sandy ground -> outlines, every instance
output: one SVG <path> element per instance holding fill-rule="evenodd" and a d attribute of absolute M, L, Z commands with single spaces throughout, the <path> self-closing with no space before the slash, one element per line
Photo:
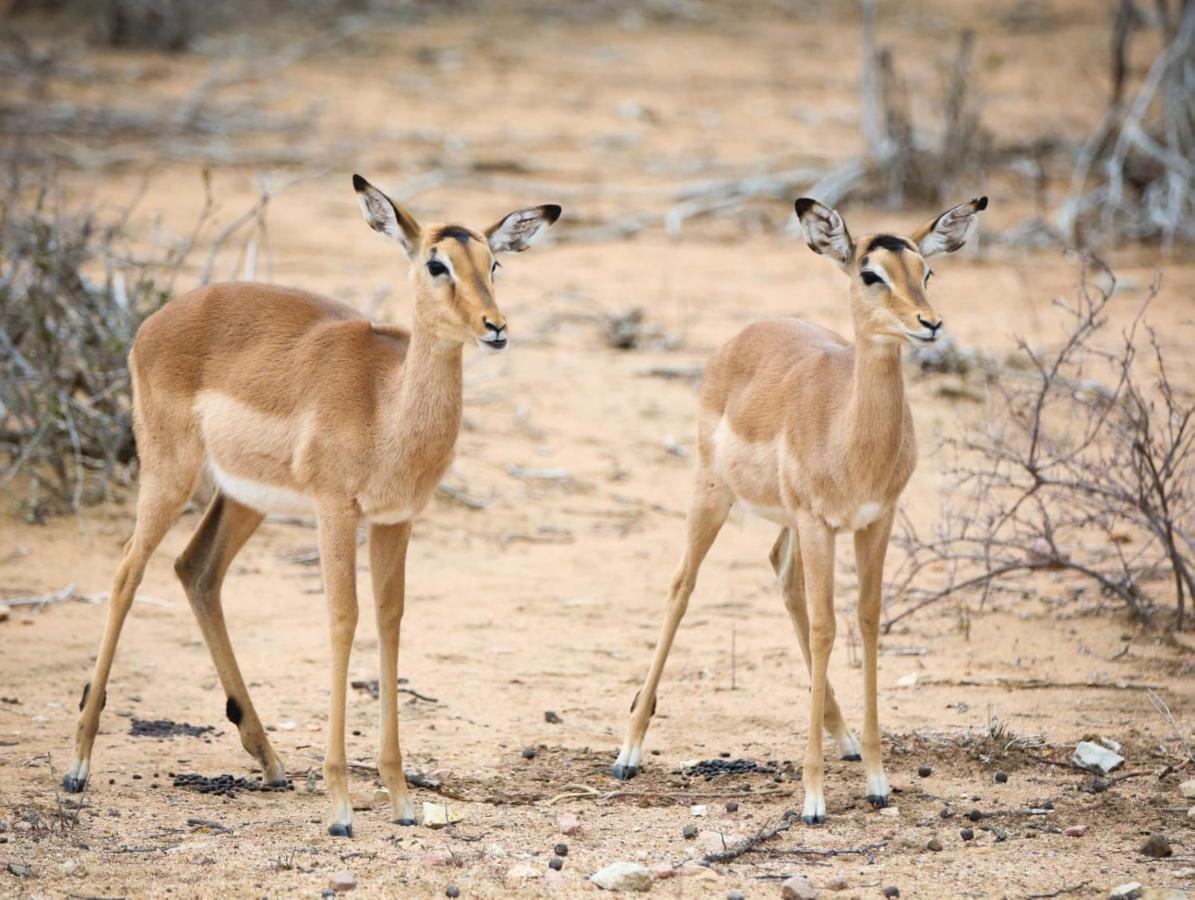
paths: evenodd
<path fill-rule="evenodd" d="M 448 830 L 399 829 L 373 804 L 376 700 L 350 692 L 352 786 L 362 801 L 352 842 L 326 836 L 320 766 L 326 729 L 327 635 L 317 566 L 294 561 L 314 550 L 315 532 L 301 524 L 267 523 L 238 559 L 224 591 L 231 633 L 256 703 L 295 782 L 295 791 L 214 798 L 172 786 L 171 773 L 251 775 L 202 640 L 170 565 L 199 519 L 189 510 L 156 553 L 122 640 L 81 811 L 56 794 L 54 777 L 68 762 L 79 690 L 88 677 L 107 610 L 76 600 L 13 613 L 0 628 L 0 861 L 30 868 L 24 879 L 0 869 L 0 894 L 23 896 L 246 896 L 319 894 L 335 870 L 350 869 L 363 896 L 440 896 L 454 883 L 465 897 L 596 895 L 587 875 L 616 859 L 677 866 L 778 821 L 801 801 L 799 766 L 806 730 L 805 671 L 766 559 L 775 527 L 735 511 L 706 564 L 663 682 L 644 773 L 624 788 L 608 775 L 629 705 L 654 645 L 666 585 L 679 552 L 694 449 L 695 385 L 643 376 L 649 366 L 696 366 L 747 321 L 792 313 L 849 332 L 843 276 L 782 231 L 789 201 L 759 201 L 754 225 L 738 217 L 697 220 L 675 241 L 653 226 L 630 240 L 569 241 L 567 229 L 639 209 L 659 211 L 678 182 L 835 160 L 858 150 L 856 25 L 833 4 L 806 4 L 793 16 L 762 7 L 697 22 L 490 15 L 374 31 L 229 92 L 270 112 L 311 115 L 312 125 L 295 136 L 253 139 L 267 150 L 285 142 L 310 158 L 284 175 L 306 178 L 273 201 L 263 275 L 375 307 L 379 318 L 408 322 L 405 261 L 361 222 L 347 180 L 353 170 L 407 195 L 418 215 L 482 226 L 516 205 L 557 200 L 567 207 L 559 240 L 506 262 L 498 292 L 515 341 L 502 357 L 466 356 L 466 421 L 449 483 L 486 504 L 476 511 L 439 496 L 414 530 L 400 664 L 410 690 L 400 712 L 406 767 L 437 777 L 439 789 L 415 788 L 416 801 L 447 802 L 464 820 Z M 1186 740 L 1195 744 L 1195 651 L 1187 638 L 1163 639 L 1046 572 L 979 606 L 972 598 L 924 610 L 882 639 L 881 717 L 897 815 L 882 815 L 866 805 L 860 764 L 828 764 L 826 826 L 791 828 L 740 859 L 656 882 L 656 895 L 778 897 L 780 876 L 801 872 L 824 891 L 871 898 L 896 885 L 904 897 L 1103 896 L 1124 881 L 1180 890 L 1195 884 L 1195 828 L 1176 785 L 1194 773 L 1145 687 L 1167 701 Z M 1041 3 L 1045 24 L 1013 27 L 1007 9 L 942 3 L 901 4 L 883 23 L 926 110 L 959 26 L 978 28 L 987 125 L 1002 135 L 1052 128 L 1081 135 L 1102 110 L 1106 10 L 1083 3 Z M 979 250 L 938 261 L 932 298 L 957 339 L 999 357 L 1019 333 L 1046 344 L 1059 333 L 1048 302 L 1076 281 L 1070 260 L 981 241 Z M 76 586 L 81 596 L 105 593 L 132 521 L 130 497 L 38 528 L 0 517 L 0 590 L 8 597 Z M 185 233 L 203 205 L 198 163 L 118 140 L 88 153 L 126 153 L 134 163 L 66 173 L 80 200 L 122 205 L 149 179 L 133 223 L 144 235 Z M 1166 281 L 1151 315 L 1171 349 L 1195 343 L 1195 266 L 1130 248 L 1112 255 L 1127 288 L 1115 315 L 1126 315 L 1160 266 Z M 942 377 L 909 375 L 909 391 L 924 451 L 905 502 L 917 522 L 933 522 L 942 463 L 935 439 L 983 415 L 981 406 L 941 396 Z M 94 53 L 95 84 L 62 89 L 82 99 L 133 79 L 137 104 L 188 96 L 212 60 Z M 860 723 L 853 569 L 843 541 L 838 579 L 839 643 L 830 671 L 850 722 Z M 1085 735 L 1122 742 L 1126 777 L 1100 792 L 1065 760 Z M 606 346 L 601 315 L 637 306 L 666 338 L 659 346 L 624 352 Z M 965 188 L 994 197 L 984 225 L 995 235 L 1031 212 L 1028 185 L 998 180 Z M 252 202 L 255 169 L 223 165 L 213 171 L 217 229 Z M 682 762 L 723 755 L 776 762 L 781 773 L 689 780 L 673 773 Z M 361 578 L 362 619 L 351 668 L 353 679 L 373 678 L 376 643 L 368 578 Z M 852 230 L 910 227 L 938 211 L 846 208 Z M 132 737 L 132 718 L 214 726 L 200 737 Z M 418 176 L 445 164 L 466 174 L 415 193 Z M 1173 856 L 1151 860 L 1138 849 L 1155 832 L 1170 838 Z M 568 843 L 560 885 L 544 879 L 554 844 Z M 519 478 L 510 468 L 566 470 L 567 478 Z M 558 815 L 579 817 L 579 834 L 559 835 Z"/>

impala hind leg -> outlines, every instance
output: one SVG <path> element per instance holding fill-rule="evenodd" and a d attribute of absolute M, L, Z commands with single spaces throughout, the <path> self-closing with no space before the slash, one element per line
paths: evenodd
<path fill-rule="evenodd" d="M 262 766 L 265 779 L 270 785 L 279 786 L 286 783 L 285 769 L 267 738 L 244 681 L 231 644 L 222 610 L 222 584 L 231 562 L 263 520 L 263 514 L 243 505 L 221 493 L 216 493 L 186 548 L 176 561 L 175 571 L 183 585 L 208 648 L 225 693 L 227 717 L 238 729 L 243 746 Z"/>
<path fill-rule="evenodd" d="M 352 837 L 352 809 L 348 789 L 345 741 L 345 720 L 349 662 L 358 616 L 356 588 L 356 536 L 358 517 L 353 501 L 320 501 L 317 505 L 320 557 L 329 616 L 331 651 L 330 707 L 328 741 L 324 767 L 325 782 L 331 805 L 328 833 L 334 836 Z"/>
<path fill-rule="evenodd" d="M 881 608 L 882 579 L 885 556 L 893 523 L 894 511 L 889 511 L 866 529 L 854 532 L 859 585 L 858 618 L 863 646 L 864 696 L 863 758 L 867 779 L 867 798 L 874 806 L 881 807 L 888 805 L 890 791 L 883 765 L 881 739 L 878 718 L 877 678 L 879 621 Z"/>
<path fill-rule="evenodd" d="M 811 678 L 809 735 L 802 774 L 805 795 L 802 820 L 807 824 L 819 824 L 825 820 L 823 737 L 823 724 L 826 713 L 828 663 L 834 640 L 836 627 L 833 605 L 833 591 L 835 531 L 820 519 L 802 510 L 797 516 L 798 538 L 802 555 L 805 591 L 810 613 L 810 674 Z"/>
<path fill-rule="evenodd" d="M 414 804 L 410 798 L 402 764 L 399 736 L 397 685 L 401 624 L 405 603 L 405 564 L 411 529 L 410 521 L 391 525 L 372 525 L 370 532 L 370 565 L 376 609 L 379 650 L 379 697 L 380 749 L 378 759 L 379 775 L 390 793 L 392 821 L 402 825 L 416 825 Z"/>
<path fill-rule="evenodd" d="M 108 618 L 91 680 L 84 685 L 72 759 L 63 780 L 63 788 L 69 792 L 81 792 L 86 786 L 90 769 L 90 759 L 101 712 L 106 702 L 106 688 L 121 631 L 150 557 L 181 512 L 194 487 L 198 472 L 198 463 L 191 466 L 180 465 L 173 469 L 143 466 L 134 534 L 126 544 L 109 598 Z"/>
<path fill-rule="evenodd" d="M 803 565 L 795 528 L 785 528 L 780 533 L 773 547 L 769 558 L 780 583 L 786 606 L 793 623 L 806 666 L 807 671 L 811 671 L 809 615 L 805 599 Z M 861 757 L 861 749 L 858 740 L 846 725 L 831 685 L 827 680 L 825 725 L 838 745 L 841 759 L 857 762 Z"/>
<path fill-rule="evenodd" d="M 726 519 L 733 501 L 732 494 L 726 486 L 709 474 L 699 473 L 695 493 L 687 520 L 687 543 L 682 560 L 673 577 L 668 597 L 665 617 L 652 662 L 643 685 L 632 703 L 631 714 L 623 744 L 612 771 L 615 777 L 625 781 L 638 773 L 643 740 L 651 718 L 655 711 L 657 687 L 678 626 L 686 611 L 689 598 L 694 588 L 699 568 Z"/>

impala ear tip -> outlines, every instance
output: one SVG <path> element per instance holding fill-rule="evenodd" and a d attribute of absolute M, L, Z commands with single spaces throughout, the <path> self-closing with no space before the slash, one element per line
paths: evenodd
<path fill-rule="evenodd" d="M 818 202 L 808 197 L 801 197 L 796 200 L 794 205 L 796 213 L 799 218 L 807 214 Z"/>
<path fill-rule="evenodd" d="M 977 212 L 978 211 L 984 211 L 988 206 L 988 197 L 984 195 L 973 201 Z"/>
<path fill-rule="evenodd" d="M 355 173 L 352 176 L 352 182 L 355 191 L 360 192 L 367 188 L 369 186 L 369 182 L 359 174 Z"/>
<path fill-rule="evenodd" d="M 543 209 L 544 215 L 549 225 L 553 224 L 558 220 L 562 213 L 562 207 L 557 204 L 544 204 Z"/>

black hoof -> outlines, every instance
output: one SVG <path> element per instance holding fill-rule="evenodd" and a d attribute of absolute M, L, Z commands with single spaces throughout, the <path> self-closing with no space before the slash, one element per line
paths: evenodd
<path fill-rule="evenodd" d="M 806 815 L 802 815 L 802 822 L 807 825 L 822 825 L 825 821 L 825 817 L 822 815 L 816 815 L 812 816 Z"/>
<path fill-rule="evenodd" d="M 397 825 L 404 826 L 413 826 L 417 825 L 416 818 L 401 818 L 395 821 Z"/>
<path fill-rule="evenodd" d="M 80 793 L 86 788 L 86 779 L 80 779 L 72 775 L 67 774 L 63 780 L 63 789 L 69 793 Z"/>
<path fill-rule="evenodd" d="M 857 754 L 849 754 L 841 756 L 842 761 L 858 762 L 862 759 L 861 755 L 856 753 Z"/>
<path fill-rule="evenodd" d="M 628 766 L 617 763 L 612 768 L 612 773 L 615 778 L 621 781 L 626 781 L 636 776 L 638 772 L 638 767 L 634 766 Z"/>
<path fill-rule="evenodd" d="M 284 788 L 290 786 L 290 780 L 284 777 L 284 778 L 267 782 L 268 786 L 272 788 Z"/>
<path fill-rule="evenodd" d="M 353 830 L 351 824 L 334 823 L 328 827 L 328 833 L 332 836 L 353 838 Z"/>
<path fill-rule="evenodd" d="M 885 795 L 878 795 L 868 794 L 866 800 L 874 807 L 878 809 L 887 807 L 889 803 L 889 797 Z"/>

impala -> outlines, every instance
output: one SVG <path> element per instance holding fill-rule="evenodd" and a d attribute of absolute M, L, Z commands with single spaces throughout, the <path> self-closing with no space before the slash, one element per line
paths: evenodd
<path fill-rule="evenodd" d="M 849 277 L 855 344 L 824 328 L 793 318 L 752 323 L 714 355 L 706 370 L 700 397 L 697 468 L 683 557 L 672 579 L 662 631 L 646 679 L 632 704 L 630 721 L 612 774 L 624 780 L 638 773 L 643 739 L 655 708 L 658 683 L 701 564 L 735 502 L 782 526 L 770 556 L 811 678 L 810 725 L 803 770 L 803 822 L 812 824 L 824 821 L 823 722 L 846 759 L 864 759 L 868 798 L 875 806 L 886 806 L 890 791 L 882 763 L 877 706 L 877 649 L 883 565 L 897 500 L 914 469 L 917 455 L 912 416 L 903 389 L 901 346 L 932 344 L 941 333 L 942 320 L 928 303 L 929 257 L 959 249 L 967 240 L 988 200 L 984 196 L 946 211 L 907 237 L 879 233 L 853 240 L 840 213 L 806 197 L 795 201 L 796 212 L 810 249 L 833 259 Z M 858 619 L 863 643 L 864 719 L 862 748 L 846 725 L 826 675 L 834 637 L 833 578 L 836 535 L 844 531 L 853 533 L 859 578 Z"/>
<path fill-rule="evenodd" d="M 226 693 L 226 713 L 270 784 L 285 784 L 287 773 L 264 732 L 233 653 L 222 611 L 221 587 L 230 563 L 269 512 L 315 512 L 332 647 L 330 717 L 324 775 L 331 803 L 329 834 L 352 837 L 352 812 L 346 775 L 345 718 L 347 669 L 358 616 L 355 573 L 357 524 L 369 522 L 370 564 L 379 637 L 380 750 L 377 769 L 390 794 L 392 817 L 402 825 L 416 823 L 399 750 L 396 685 L 407 549 L 413 518 L 423 509 L 451 461 L 462 417 L 462 348 L 467 342 L 495 352 L 507 345 L 507 322 L 494 301 L 495 254 L 527 249 L 560 214 L 560 206 L 548 205 L 516 210 L 483 232 L 457 225 L 421 226 L 408 211 L 356 174 L 352 181 L 369 226 L 400 243 L 410 258 L 415 317 L 411 331 L 370 321 L 348 305 L 307 292 L 255 283 L 222 283 L 194 290 L 168 303 L 141 325 L 129 358 L 141 475 L 134 534 L 126 545 L 110 597 L 109 616 L 91 681 L 83 689 L 73 757 L 63 785 L 70 792 L 83 791 L 116 644 L 148 560 L 187 502 L 205 465 L 213 474 L 216 492 L 176 567 Z"/>

